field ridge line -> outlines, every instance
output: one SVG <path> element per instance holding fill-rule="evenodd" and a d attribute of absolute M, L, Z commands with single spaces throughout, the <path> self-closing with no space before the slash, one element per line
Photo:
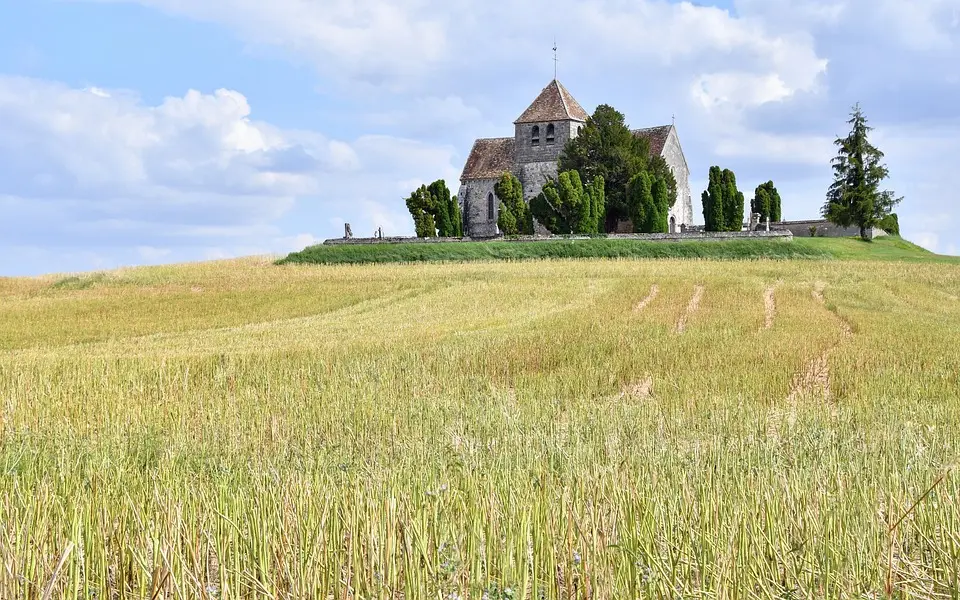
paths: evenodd
<path fill-rule="evenodd" d="M 660 289 L 658 284 L 653 284 L 650 289 L 648 295 L 639 303 L 634 307 L 634 312 L 640 312 L 644 310 L 652 301 L 656 299 L 659 294 Z"/>
<path fill-rule="evenodd" d="M 686 310 L 679 320 L 676 325 L 675 331 L 677 334 L 681 334 L 685 332 L 688 320 L 691 316 L 697 312 L 705 289 L 703 285 L 698 284 L 695 288 L 692 296 Z"/>

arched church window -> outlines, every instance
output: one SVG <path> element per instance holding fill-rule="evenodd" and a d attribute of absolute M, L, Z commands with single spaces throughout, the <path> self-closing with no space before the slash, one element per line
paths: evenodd
<path fill-rule="evenodd" d="M 490 193 L 488 196 L 488 220 L 490 221 L 494 220 L 495 216 L 495 201 L 494 194 Z"/>
<path fill-rule="evenodd" d="M 582 126 L 578 126 L 577 128 L 577 132 L 578 136 L 582 133 Z"/>
<path fill-rule="evenodd" d="M 538 146 L 540 142 L 540 130 L 539 126 L 534 125 L 532 129 L 531 136 L 531 144 L 534 146 Z"/>
<path fill-rule="evenodd" d="M 553 144 L 555 140 L 555 126 L 552 124 L 548 124 L 546 131 L 546 144 Z"/>

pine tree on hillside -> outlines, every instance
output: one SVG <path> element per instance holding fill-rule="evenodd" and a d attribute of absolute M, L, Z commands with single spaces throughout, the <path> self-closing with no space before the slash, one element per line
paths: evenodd
<path fill-rule="evenodd" d="M 838 155 L 833 159 L 834 181 L 828 190 L 825 202 L 821 211 L 824 218 L 841 227 L 858 226 L 862 239 L 870 239 L 867 231 L 882 221 L 903 198 L 896 198 L 892 191 L 880 191 L 880 183 L 889 176 L 888 168 L 880 162 L 884 154 L 869 142 L 868 135 L 873 128 L 869 127 L 860 107 L 857 103 L 853 108 L 848 123 L 852 128 L 846 137 L 835 139 L 835 145 L 839 147 Z"/>

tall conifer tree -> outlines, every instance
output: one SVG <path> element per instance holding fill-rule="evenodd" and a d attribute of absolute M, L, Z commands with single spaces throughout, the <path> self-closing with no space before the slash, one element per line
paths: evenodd
<path fill-rule="evenodd" d="M 873 128 L 868 126 L 860 106 L 856 104 L 853 108 L 848 123 L 851 128 L 848 136 L 834 140 L 839 149 L 838 154 L 833 160 L 834 181 L 828 190 L 825 202 L 821 211 L 824 218 L 841 227 L 858 226 L 862 239 L 870 239 L 867 231 L 882 221 L 903 198 L 895 198 L 893 191 L 880 191 L 880 185 L 889 175 L 887 167 L 881 163 L 884 154 L 869 142 L 868 135 Z"/>

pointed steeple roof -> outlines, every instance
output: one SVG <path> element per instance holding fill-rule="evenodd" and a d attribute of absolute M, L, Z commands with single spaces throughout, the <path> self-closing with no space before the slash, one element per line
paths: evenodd
<path fill-rule="evenodd" d="M 515 124 L 570 120 L 584 122 L 588 119 L 588 114 L 559 81 L 555 79 L 545 87 L 538 97 L 522 115 L 516 120 Z"/>

